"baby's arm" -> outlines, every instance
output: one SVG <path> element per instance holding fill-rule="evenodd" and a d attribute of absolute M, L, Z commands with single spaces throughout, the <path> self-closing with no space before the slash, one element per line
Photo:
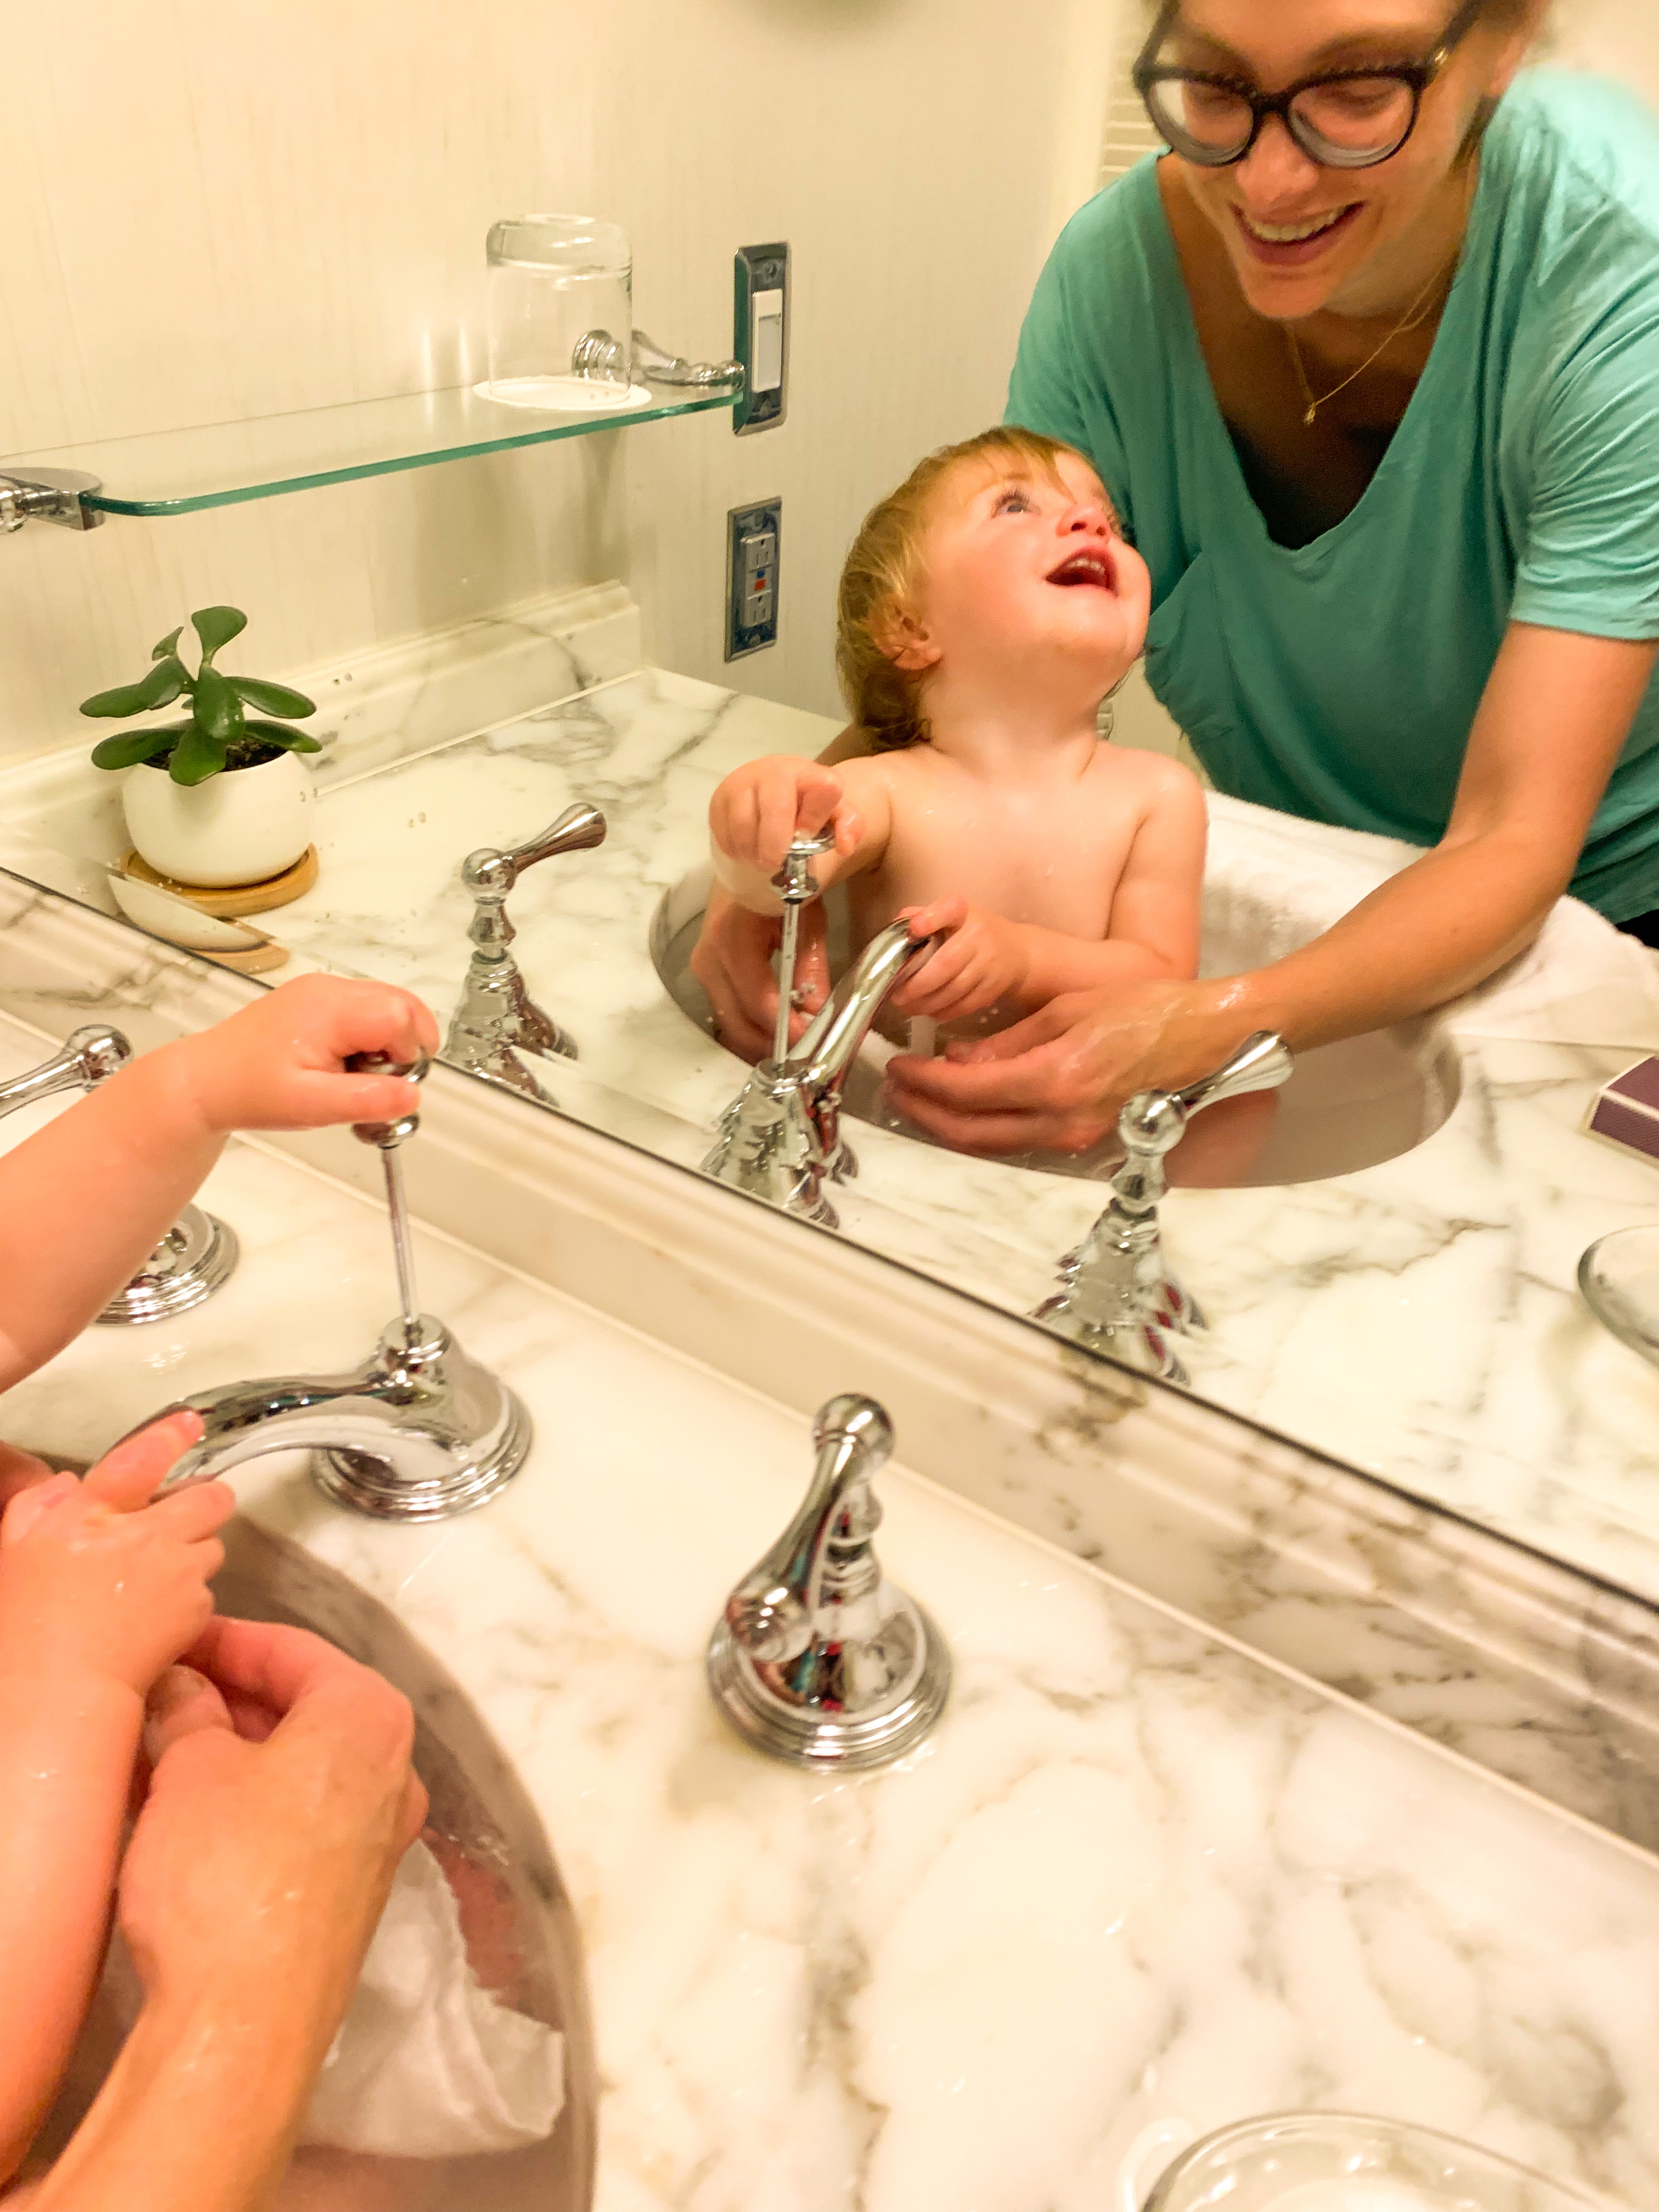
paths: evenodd
<path fill-rule="evenodd" d="M 77 2036 L 104 1950 L 122 1832 L 149 1688 L 201 1632 L 213 1610 L 207 1584 L 223 1559 L 215 1532 L 234 1510 L 231 1492 L 221 1482 L 193 1486 L 155 1504 L 147 1503 L 167 1468 L 201 1434 L 198 1417 L 180 1413 L 124 1442 L 84 1479 L 63 1474 L 18 1495 L 0 1520 L 0 2190 L 21 2160 L 51 2102 Z"/>
<path fill-rule="evenodd" d="M 292 1128 L 392 1119 L 414 1109 L 419 1093 L 401 1079 L 345 1073 L 348 1054 L 380 1051 L 404 1061 L 437 1047 L 436 1024 L 419 1000 L 397 988 L 314 975 L 283 986 L 213 1027 L 149 1052 L 0 1159 L 0 1392 L 46 1362 L 82 1330 L 140 1266 L 215 1163 L 230 1131 L 239 1128 Z"/>
<path fill-rule="evenodd" d="M 749 911 L 775 916 L 783 904 L 771 884 L 793 837 L 832 829 L 835 845 L 812 863 L 814 878 L 822 891 L 843 877 L 874 866 L 884 854 L 890 833 L 890 811 L 884 775 L 872 761 L 855 761 L 834 769 L 789 756 L 774 756 L 745 764 L 728 775 L 717 788 L 710 805 L 711 852 L 717 879 Z"/>

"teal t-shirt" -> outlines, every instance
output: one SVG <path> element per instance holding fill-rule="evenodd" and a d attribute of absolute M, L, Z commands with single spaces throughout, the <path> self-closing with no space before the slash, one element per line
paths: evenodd
<path fill-rule="evenodd" d="M 1303 817 L 1432 845 L 1444 831 L 1477 704 L 1510 621 L 1636 641 L 1659 639 L 1659 125 L 1633 97 L 1594 78 L 1539 70 L 1516 82 L 1488 130 L 1464 252 L 1424 374 L 1374 478 L 1347 517 L 1299 550 L 1275 544 L 1245 484 L 1201 352 L 1151 158 L 1080 210 L 1056 244 L 1027 313 L 1011 383 L 1007 419 L 1071 443 L 1091 457 L 1152 571 L 1153 600 L 1146 661 L 1149 681 L 1222 791 Z M 1583 852 L 1572 890 L 1615 921 L 1659 908 L 1659 676 L 1644 698 Z"/>

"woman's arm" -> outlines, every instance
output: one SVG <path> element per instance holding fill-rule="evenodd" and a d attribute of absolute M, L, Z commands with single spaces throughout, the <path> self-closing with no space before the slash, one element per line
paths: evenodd
<path fill-rule="evenodd" d="M 1149 981 L 1109 996 L 1090 992 L 1061 998 L 1012 1028 L 943 1062 L 896 1058 L 887 1072 L 896 1105 L 933 1134 L 970 1150 L 1086 1150 L 1107 1133 L 1124 1098 L 1144 1087 L 1179 1085 L 1208 1072 L 1256 1029 L 1276 1030 L 1296 1051 L 1408 1018 L 1470 989 L 1529 944 L 1571 878 L 1587 830 L 1651 676 L 1659 644 L 1626 642 L 1515 623 L 1505 638 L 1474 722 L 1450 822 L 1440 845 L 1379 888 L 1316 941 L 1266 969 L 1182 987 Z"/>
<path fill-rule="evenodd" d="M 410 1766 L 413 1722 L 408 1704 L 379 1677 L 304 1631 L 223 1620 L 211 1625 L 184 1667 L 166 1675 L 151 1703 L 148 1741 L 155 1772 L 121 1876 L 120 1922 L 146 1990 L 144 2008 L 92 2108 L 49 2175 L 15 2200 L 37 2212 L 266 2212 L 283 2175 L 319 2069 L 348 2003 L 398 1862 L 424 1819 L 426 1798 Z"/>

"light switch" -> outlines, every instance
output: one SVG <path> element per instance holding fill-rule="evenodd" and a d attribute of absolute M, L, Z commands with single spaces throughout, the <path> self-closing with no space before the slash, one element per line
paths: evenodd
<path fill-rule="evenodd" d="M 789 247 L 780 241 L 738 250 L 734 261 L 734 351 L 744 368 L 744 386 L 732 415 L 735 433 L 746 435 L 783 422 L 787 410 L 789 349 Z"/>

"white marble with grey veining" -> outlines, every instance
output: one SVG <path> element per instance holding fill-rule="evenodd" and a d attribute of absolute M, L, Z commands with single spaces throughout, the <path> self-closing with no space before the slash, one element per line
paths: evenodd
<path fill-rule="evenodd" d="M 1632 2212 L 1659 2194 L 1659 2088 L 1650 2061 L 1659 2022 L 1659 1863 L 1273 1669 L 897 1467 L 884 1479 L 885 1562 L 941 1620 L 958 1670 L 951 1708 L 928 1746 L 891 1773 L 842 1784 L 775 1769 L 726 1740 L 702 1687 L 701 1648 L 724 1589 L 793 1507 L 807 1467 L 802 1416 L 435 1233 L 416 1231 L 424 1297 L 527 1398 L 541 1438 L 524 1475 L 490 1508 L 439 1529 L 383 1529 L 336 1513 L 285 1455 L 238 1474 L 243 1508 L 346 1572 L 395 1612 L 477 1700 L 546 1822 L 586 1946 L 602 2088 L 597 2212 L 1114 2212 L 1121 2154 L 1147 2120 L 1176 2116 L 1199 2128 L 1281 2106 L 1361 2107 L 1452 2130 L 1593 2185 Z M 86 1452 L 167 1396 L 260 1367 L 337 1364 L 358 1355 L 384 1320 L 392 1285 L 380 1208 L 259 1146 L 237 1143 L 204 1194 L 241 1232 L 245 1267 L 219 1299 L 161 1331 L 89 1334 L 0 1403 L 0 1432 Z M 39 1044 L 0 1024 L 0 1076 L 30 1062 Z M 49 1107 L 9 1121 L 0 1143 L 15 1142 Z"/>
<path fill-rule="evenodd" d="M 1188 1363 L 1204 1396 L 1650 1595 L 1659 1594 L 1659 1485 L 1651 1470 L 1659 1377 L 1595 1327 L 1573 1286 L 1577 1255 L 1599 1234 L 1659 1214 L 1659 1168 L 1583 1136 L 1578 1127 L 1594 1088 L 1659 1040 L 1659 962 L 1574 902 L 1563 902 L 1536 951 L 1435 1020 L 1407 1031 L 1396 1052 L 1455 1051 L 1462 1091 L 1444 1125 L 1400 1157 L 1330 1179 L 1262 1189 L 1176 1191 L 1164 1212 L 1170 1253 L 1214 1324 Z M 578 795 L 601 805 L 611 827 L 605 848 L 530 871 L 510 902 L 519 956 L 533 993 L 579 1039 L 580 1065 L 537 1064 L 536 1077 L 571 1112 L 693 1166 L 744 1071 L 670 1003 L 646 948 L 658 900 L 704 857 L 708 795 L 728 768 L 765 750 L 817 750 L 829 730 L 818 718 L 650 670 L 329 791 L 321 809 L 322 881 L 270 924 L 303 957 L 407 982 L 447 1017 L 466 968 L 469 905 L 455 869 L 471 847 L 522 841 Z M 861 1177 L 836 1197 L 846 1234 L 1015 1311 L 1030 1310 L 1051 1288 L 1052 1265 L 1098 1211 L 1097 1187 L 930 1150 L 880 1129 L 853 1127 Z M 1409 849 L 1215 800 L 1206 911 L 1208 966 L 1274 956 L 1315 933 L 1409 857 Z"/>

